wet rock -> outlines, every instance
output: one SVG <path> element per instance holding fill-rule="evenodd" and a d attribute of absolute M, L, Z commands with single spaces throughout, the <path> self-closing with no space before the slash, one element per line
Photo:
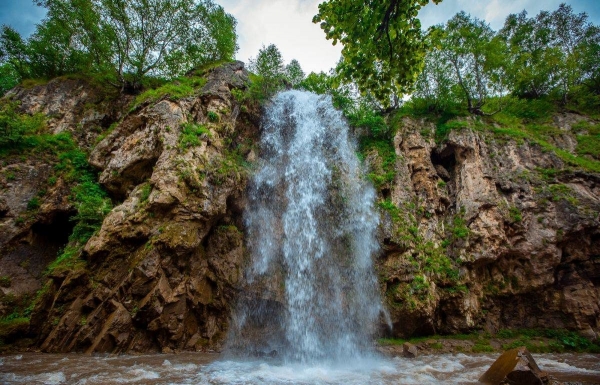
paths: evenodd
<path fill-rule="evenodd" d="M 418 348 L 414 345 L 408 342 L 403 343 L 403 353 L 404 357 L 411 358 L 416 358 L 418 355 Z"/>
<path fill-rule="evenodd" d="M 540 385 L 547 384 L 549 380 L 547 373 L 542 372 L 531 355 L 525 347 L 521 347 L 509 350 L 502 354 L 480 378 L 479 381 L 485 384 L 492 385 L 508 384 L 513 385 Z"/>

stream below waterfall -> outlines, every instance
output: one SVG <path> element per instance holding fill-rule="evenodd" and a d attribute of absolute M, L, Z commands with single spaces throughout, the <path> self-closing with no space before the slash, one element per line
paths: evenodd
<path fill-rule="evenodd" d="M 69 384 L 76 385 L 107 385 L 111 384 L 176 385 L 230 384 L 234 385 L 285 384 L 362 384 L 478 384 L 477 380 L 499 354 L 448 354 L 421 356 L 415 359 L 395 358 L 375 358 L 358 362 L 349 362 L 343 365 L 324 365 L 282 364 L 275 361 L 264 360 L 231 361 L 217 354 L 199 353 L 93 356 L 78 354 L 50 354 L 24 353 L 24 354 L 0 356 L 0 384 L 55 385 Z M 563 382 L 587 384 L 600 384 L 600 356 L 591 354 L 535 354 L 535 358 L 540 367 Z"/>

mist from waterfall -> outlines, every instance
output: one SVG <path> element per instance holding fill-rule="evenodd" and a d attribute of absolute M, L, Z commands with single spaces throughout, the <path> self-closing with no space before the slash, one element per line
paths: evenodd
<path fill-rule="evenodd" d="M 373 267 L 373 259 L 378 250 L 376 235 L 379 217 L 374 206 L 375 192 L 372 186 L 364 179 L 355 144 L 349 135 L 349 129 L 341 113 L 334 108 L 330 97 L 299 91 L 286 91 L 275 96 L 267 108 L 263 120 L 258 163 L 249 188 L 249 200 L 245 217 L 248 245 L 253 259 L 245 275 L 248 285 L 246 300 L 242 299 L 232 320 L 233 346 L 244 346 L 246 350 L 282 357 L 286 362 L 310 363 L 325 360 L 339 361 L 369 354 L 376 325 L 383 311 Z"/>

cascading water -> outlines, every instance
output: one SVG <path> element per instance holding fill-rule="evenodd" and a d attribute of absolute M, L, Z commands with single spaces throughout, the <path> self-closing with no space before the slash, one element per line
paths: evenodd
<path fill-rule="evenodd" d="M 348 127 L 339 111 L 334 109 L 330 97 L 297 91 L 287 91 L 278 94 L 267 109 L 263 124 L 258 169 L 251 182 L 248 207 L 245 218 L 252 261 L 247 273 L 248 286 L 261 300 L 242 300 L 233 321 L 233 346 L 242 346 L 255 352 L 275 353 L 286 361 L 306 363 L 325 360 L 342 360 L 359 357 L 369 350 L 375 325 L 382 309 L 371 259 L 379 247 L 375 235 L 379 217 L 374 208 L 375 191 L 361 176 L 361 166 L 356 155 L 356 149 L 348 134 Z M 253 334 L 247 330 L 252 328 L 260 330 Z"/>

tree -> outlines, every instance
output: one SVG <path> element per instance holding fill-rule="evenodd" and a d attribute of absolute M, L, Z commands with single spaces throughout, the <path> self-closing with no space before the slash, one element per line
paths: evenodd
<path fill-rule="evenodd" d="M 420 22 L 417 17 L 419 9 L 430 1 L 428 0 L 329 0 L 319 4 L 319 12 L 313 19 L 313 23 L 320 23 L 321 28 L 325 31 L 327 39 L 332 39 L 335 46 L 338 42 L 343 44 L 342 54 L 343 58 L 338 67 L 341 76 L 347 81 L 355 81 L 362 93 L 371 92 L 385 105 L 389 105 L 393 94 L 401 94 L 409 92 L 422 67 L 425 47 Z M 442 0 L 432 0 L 437 4 Z"/>
<path fill-rule="evenodd" d="M 0 64 L 0 97 L 4 95 L 6 92 L 14 87 L 19 83 L 20 79 L 18 74 L 10 63 Z"/>
<path fill-rule="evenodd" d="M 528 18 L 525 11 L 517 15 L 509 15 L 500 34 L 509 46 L 508 67 L 509 80 L 513 93 L 519 97 L 538 98 L 554 93 L 565 102 L 573 88 L 585 83 L 592 91 L 600 84 L 600 29 L 588 22 L 588 17 L 586 13 L 574 14 L 570 6 L 561 4 L 555 12 L 542 11 L 534 18 Z"/>
<path fill-rule="evenodd" d="M 559 83 L 560 91 L 563 102 L 567 102 L 569 93 L 578 85 L 598 73 L 599 65 L 597 53 L 600 42 L 600 29 L 589 22 L 587 13 L 574 14 L 571 6 L 562 3 L 557 10 L 551 13 L 545 13 L 543 22 L 551 26 L 553 34 L 553 45 L 563 53 L 564 58 L 559 69 Z"/>
<path fill-rule="evenodd" d="M 458 103 L 454 90 L 456 84 L 452 75 L 453 71 L 452 67 L 449 61 L 445 60 L 444 53 L 441 48 L 440 33 L 436 33 L 438 30 L 432 30 L 428 37 L 428 48 L 424 62 L 424 68 L 417 78 L 415 85 L 415 90 L 412 95 L 412 101 L 421 104 L 418 109 L 439 112 L 448 110 L 454 105 Z"/>
<path fill-rule="evenodd" d="M 483 114 L 482 108 L 490 97 L 503 95 L 505 93 L 502 80 L 504 76 L 503 71 L 504 67 L 505 47 L 502 40 L 496 37 L 494 31 L 483 21 L 476 18 L 472 18 L 464 12 L 460 12 L 450 19 L 441 33 L 441 57 L 449 63 L 452 70 L 452 75 L 466 103 L 469 112 L 475 114 Z"/>
<path fill-rule="evenodd" d="M 250 71 L 255 74 L 250 90 L 253 99 L 261 101 L 265 101 L 285 87 L 285 69 L 281 53 L 275 44 L 271 44 L 266 47 L 263 45 L 256 58 L 250 58 L 248 67 Z"/>
<path fill-rule="evenodd" d="M 539 98 L 549 94 L 556 84 L 558 75 L 558 68 L 563 59 L 561 51 L 551 47 L 552 35 L 551 26 L 543 22 L 548 12 L 543 12 L 536 18 L 527 18 L 527 12 L 523 11 L 519 15 L 512 14 L 508 16 L 499 35 L 507 42 L 509 48 L 507 59 L 507 79 L 513 92 L 516 96 L 530 98 Z"/>
<path fill-rule="evenodd" d="M 138 88 L 143 77 L 150 76 L 170 78 L 182 75 L 191 69 L 215 61 L 232 59 L 237 49 L 234 18 L 210 0 L 38 0 L 37 4 L 48 8 L 47 17 L 38 26 L 36 32 L 20 52 L 25 52 L 25 58 L 11 55 L 11 59 L 25 65 L 34 77 L 52 77 L 58 74 L 81 71 L 110 74 L 115 81 L 115 85 Z"/>
<path fill-rule="evenodd" d="M 0 35 L 0 60 L 4 63 L 11 66 L 16 71 L 20 77 L 29 77 L 28 54 L 29 48 L 18 32 L 9 26 L 3 25 L 2 28 L 2 32 Z"/>
<path fill-rule="evenodd" d="M 261 49 L 260 48 L 256 58 L 250 58 L 248 68 L 255 74 L 268 79 L 275 79 L 282 78 L 284 74 L 284 67 L 282 55 L 278 48 L 275 44 L 271 44 L 265 48 L 264 44 Z"/>
<path fill-rule="evenodd" d="M 285 76 L 286 80 L 290 83 L 292 87 L 296 88 L 303 80 L 305 78 L 305 74 L 301 67 L 299 62 L 295 58 L 289 64 L 285 66 Z"/>

